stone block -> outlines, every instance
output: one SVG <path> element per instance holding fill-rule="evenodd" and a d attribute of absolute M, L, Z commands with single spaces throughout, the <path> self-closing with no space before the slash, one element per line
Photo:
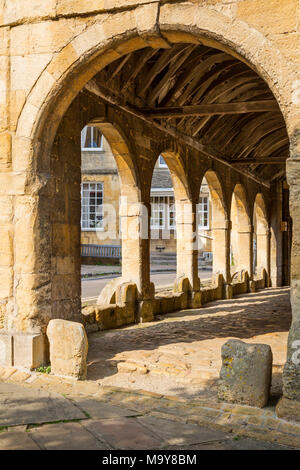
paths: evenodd
<path fill-rule="evenodd" d="M 288 421 L 299 422 L 300 424 L 300 401 L 293 400 L 287 399 L 289 398 L 282 397 L 278 403 L 276 407 L 276 412 L 278 417 Z"/>
<path fill-rule="evenodd" d="M 255 293 L 256 291 L 256 282 L 252 280 L 249 283 L 249 289 L 250 293 Z"/>
<path fill-rule="evenodd" d="M 220 400 L 228 402 L 239 403 L 252 406 L 263 407 L 267 404 L 270 391 L 272 372 L 272 352 L 269 345 L 261 344 L 248 344 L 238 340 L 228 340 L 222 347 L 222 365 L 218 387 L 218 396 Z"/>
<path fill-rule="evenodd" d="M 50 346 L 50 354 L 51 370 L 53 374 L 64 376 L 73 377 L 80 379 L 86 379 L 86 359 L 88 351 L 88 342 L 85 330 L 82 324 L 64 320 L 56 319 L 50 321 L 47 330 L 47 334 Z"/>
<path fill-rule="evenodd" d="M 225 298 L 228 299 L 232 299 L 233 297 L 233 286 L 230 284 L 226 284 L 225 287 Z"/>
<path fill-rule="evenodd" d="M 138 306 L 137 320 L 140 323 L 150 322 L 154 320 L 154 316 L 155 300 L 153 299 L 154 300 L 149 300 L 141 301 Z"/>
<path fill-rule="evenodd" d="M 193 292 L 191 298 L 189 302 L 189 307 L 193 309 L 196 309 L 201 307 L 202 305 L 202 295 L 201 291 L 197 292 Z"/>
<path fill-rule="evenodd" d="M 284 367 L 282 378 L 283 384 L 283 393 L 284 397 L 294 401 L 295 400 L 300 402 L 300 319 L 296 320 L 293 320 L 288 336 L 288 340 L 287 361 Z"/>
<path fill-rule="evenodd" d="M 13 364 L 13 339 L 12 335 L 8 334 L 0 334 L 0 366 L 12 366 Z"/>
<path fill-rule="evenodd" d="M 174 298 L 173 296 L 171 297 L 165 297 L 161 298 L 161 313 L 164 314 L 170 313 L 174 311 Z"/>
<path fill-rule="evenodd" d="M 29 369 L 34 369 L 40 366 L 45 364 L 46 360 L 46 350 L 45 339 L 44 335 L 40 334 L 26 334 L 18 333 L 13 335 L 14 361 L 14 366 L 25 367 Z"/>

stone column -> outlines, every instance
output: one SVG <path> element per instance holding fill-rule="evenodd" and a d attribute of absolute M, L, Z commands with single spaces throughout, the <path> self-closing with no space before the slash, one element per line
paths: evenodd
<path fill-rule="evenodd" d="M 268 275 L 268 279 L 270 279 L 270 229 L 268 228 L 260 231 L 258 227 L 256 236 L 257 238 L 257 266 L 258 270 L 265 269 Z"/>
<path fill-rule="evenodd" d="M 198 275 L 198 255 L 197 238 L 196 215 L 196 204 L 188 199 L 184 200 L 176 201 L 176 223 L 177 245 L 177 274 L 176 278 L 178 283 L 180 278 L 188 278 L 190 285 L 192 291 L 197 292 L 200 290 L 200 281 Z"/>
<path fill-rule="evenodd" d="M 253 280 L 253 226 L 249 225 L 238 229 L 237 236 L 237 243 L 238 245 L 236 249 L 237 262 L 238 270 L 244 270 L 248 271 L 250 280 Z"/>
<path fill-rule="evenodd" d="M 300 198 L 300 158 L 293 160 L 291 159 L 287 160 L 287 177 L 290 188 L 290 211 L 293 222 L 293 234 L 291 264 L 291 296 L 292 318 L 292 323 L 289 334 L 288 340 L 287 361 L 284 368 L 283 375 L 283 398 L 277 408 L 278 415 L 288 418 L 292 413 L 292 419 L 300 421 L 300 206 L 299 202 Z"/>
<path fill-rule="evenodd" d="M 277 287 L 282 286 L 282 254 L 283 256 L 282 239 L 281 223 L 282 217 L 282 193 L 281 182 L 278 182 L 276 186 L 272 192 L 273 197 L 271 203 L 272 210 L 270 216 L 271 214 L 270 228 L 271 226 L 270 235 L 270 275 L 271 283 L 273 287 Z"/>
<path fill-rule="evenodd" d="M 212 243 L 213 259 L 213 275 L 222 274 L 224 278 L 226 285 L 231 285 L 230 262 L 230 242 L 231 220 L 226 220 L 221 222 L 213 221 L 212 234 L 213 239 Z"/>
<path fill-rule="evenodd" d="M 144 300 L 153 298 L 153 287 L 150 282 L 150 242 L 149 237 L 150 215 L 150 204 L 138 202 L 129 203 L 126 197 L 121 197 L 120 212 L 121 233 L 122 243 L 122 282 L 127 282 L 136 283 L 138 290 L 139 298 Z"/>

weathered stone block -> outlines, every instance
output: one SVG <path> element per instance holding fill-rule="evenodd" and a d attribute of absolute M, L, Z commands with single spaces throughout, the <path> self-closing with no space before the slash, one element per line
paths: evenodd
<path fill-rule="evenodd" d="M 14 362 L 14 366 L 19 366 L 28 368 L 33 369 L 45 364 L 46 360 L 46 352 L 45 339 L 44 335 L 40 334 L 13 334 Z"/>
<path fill-rule="evenodd" d="M 8 334 L 0 334 L 0 366 L 12 366 L 13 364 L 13 339 L 12 335 Z"/>
<path fill-rule="evenodd" d="M 276 407 L 276 412 L 278 417 L 284 419 L 288 421 L 295 421 L 300 423 L 300 401 L 293 400 L 287 399 L 289 398 L 282 397 L 278 403 Z"/>
<path fill-rule="evenodd" d="M 238 340 L 228 340 L 222 347 L 222 365 L 218 387 L 218 396 L 220 400 L 229 402 L 246 404 L 251 406 L 264 407 L 268 401 L 271 383 L 272 369 L 272 352 L 270 346 L 263 344 L 248 344 Z"/>
<path fill-rule="evenodd" d="M 288 340 L 288 344 L 287 361 L 284 367 L 283 374 L 283 396 L 291 400 L 296 400 L 300 403 L 300 320 L 293 320 L 289 333 Z"/>
<path fill-rule="evenodd" d="M 174 298 L 173 296 L 171 297 L 165 297 L 161 298 L 161 313 L 164 314 L 170 313 L 170 312 L 174 311 Z"/>
<path fill-rule="evenodd" d="M 88 342 L 85 330 L 82 324 L 58 319 L 50 320 L 47 330 L 47 334 L 50 345 L 50 354 L 51 370 L 53 374 L 72 377 L 79 379 L 86 379 L 86 359 L 88 351 Z"/>
<path fill-rule="evenodd" d="M 146 300 L 140 302 L 138 308 L 137 320 L 140 323 L 150 322 L 154 320 L 154 315 L 155 301 L 153 300 Z"/>
<path fill-rule="evenodd" d="M 226 284 L 225 287 L 225 298 L 228 299 L 232 299 L 233 297 L 233 286 L 230 284 Z"/>
<path fill-rule="evenodd" d="M 189 303 L 189 307 L 193 309 L 196 309 L 201 307 L 202 303 L 202 295 L 201 291 L 197 292 L 193 292 Z"/>

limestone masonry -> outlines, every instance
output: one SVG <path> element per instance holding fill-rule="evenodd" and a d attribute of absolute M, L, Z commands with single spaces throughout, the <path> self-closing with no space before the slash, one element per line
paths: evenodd
<path fill-rule="evenodd" d="M 95 322 L 110 326 L 114 315 L 119 324 L 150 321 L 159 313 L 182 308 L 197 308 L 210 300 L 227 298 L 268 286 L 290 285 L 293 320 L 287 346 L 287 361 L 284 369 L 282 413 L 290 414 L 290 402 L 294 402 L 295 417 L 299 413 L 300 391 L 300 81 L 300 4 L 299 0 L 26 0 L 0 0 L 0 366 L 35 368 L 49 362 L 49 351 L 46 331 L 50 321 L 84 322 L 81 310 L 80 248 L 81 238 L 81 131 L 86 126 L 95 126 L 108 142 L 119 174 L 122 259 L 122 276 L 106 286 L 100 311 L 94 311 Z M 176 207 L 176 243 L 177 265 L 176 282 L 170 298 L 158 299 L 150 279 L 150 212 L 152 175 L 159 154 L 170 169 Z M 203 177 L 207 182 L 211 199 L 211 227 L 213 262 L 212 286 L 203 289 L 199 280 L 196 211 Z M 253 261 L 253 238 L 256 242 L 256 265 Z"/>

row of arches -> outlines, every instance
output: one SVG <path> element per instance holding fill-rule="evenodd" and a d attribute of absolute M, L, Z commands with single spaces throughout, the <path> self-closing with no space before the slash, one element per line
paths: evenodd
<path fill-rule="evenodd" d="M 236 183 L 232 189 L 226 191 L 217 172 L 213 170 L 206 170 L 201 178 L 206 180 L 209 190 L 211 206 L 211 224 L 213 263 L 213 274 L 222 273 L 227 283 L 231 283 L 234 275 L 243 270 L 247 270 L 251 279 L 264 268 L 270 274 L 270 236 L 268 216 L 264 195 L 258 191 L 253 202 L 249 198 L 242 183 Z M 96 125 L 108 142 L 115 158 L 120 180 L 120 191 L 121 195 L 120 214 L 122 230 L 122 279 L 137 283 L 141 293 L 149 293 L 150 279 L 150 268 L 149 221 L 151 214 L 150 193 L 151 187 L 148 183 L 148 195 L 140 183 L 140 176 L 135 168 L 134 159 L 130 151 L 131 145 L 124 136 L 121 130 L 111 123 L 102 123 Z M 184 276 L 189 278 L 192 288 L 197 291 L 199 287 L 197 254 L 198 246 L 197 205 L 199 201 L 194 196 L 195 192 L 191 188 L 183 160 L 178 152 L 169 150 L 160 152 L 170 172 L 174 192 L 176 219 L 176 231 L 177 279 Z M 136 230 L 140 235 L 137 240 L 132 240 L 130 236 Z M 136 261 L 141 257 L 143 261 L 138 270 Z"/>

